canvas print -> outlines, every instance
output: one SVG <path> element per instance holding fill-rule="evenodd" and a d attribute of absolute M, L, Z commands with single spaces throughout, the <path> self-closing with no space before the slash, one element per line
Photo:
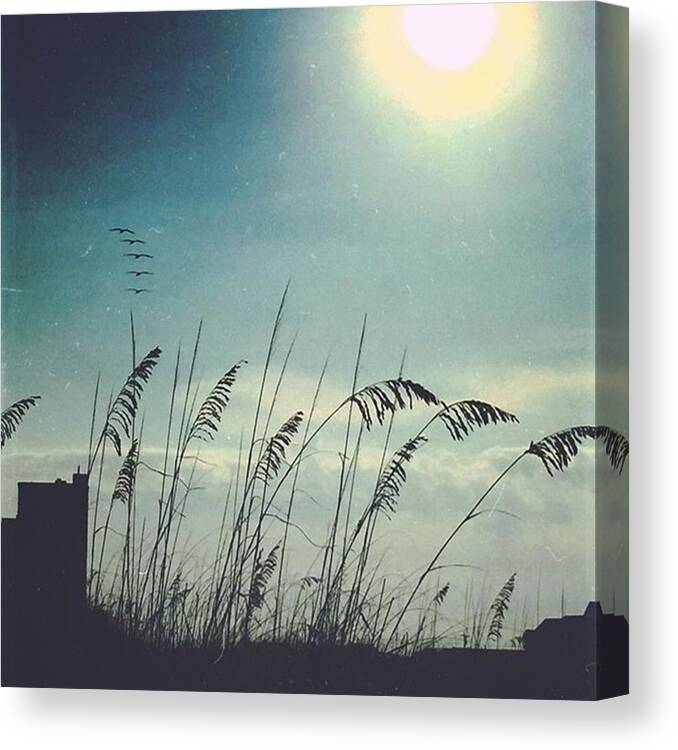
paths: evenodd
<path fill-rule="evenodd" d="M 4 686 L 596 700 L 628 690 L 628 240 L 627 11 L 593 1 L 15 16 L 2 18 L 2 681 Z"/>

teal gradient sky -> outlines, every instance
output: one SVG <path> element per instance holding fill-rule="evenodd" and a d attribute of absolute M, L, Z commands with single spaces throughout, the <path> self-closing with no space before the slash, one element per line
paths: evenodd
<path fill-rule="evenodd" d="M 520 414 L 521 427 L 480 438 L 473 451 L 513 447 L 567 425 L 593 420 L 594 312 L 594 78 L 593 5 L 587 2 L 540 5 L 529 87 L 483 117 L 433 122 L 404 107 L 373 75 L 358 52 L 362 9 L 19 17 L 3 19 L 3 404 L 35 391 L 44 397 L 7 450 L 3 501 L 22 472 L 63 471 L 86 452 L 90 401 L 98 370 L 106 392 L 116 387 L 130 368 L 129 311 L 134 310 L 141 350 L 158 344 L 167 351 L 157 378 L 169 380 L 173 353 L 180 339 L 187 348 L 200 318 L 205 321 L 198 375 L 208 384 L 242 356 L 261 366 L 267 337 L 284 284 L 291 279 L 284 343 L 298 330 L 291 383 L 311 382 L 331 348 L 331 386 L 346 390 L 363 313 L 369 316 L 363 381 L 395 375 L 405 345 L 408 349 L 406 374 L 427 384 L 444 398 L 487 397 Z M 153 255 L 152 293 L 131 300 L 121 244 L 107 229 L 119 225 L 134 227 Z M 566 586 L 579 606 L 590 595 L 585 559 L 562 574 L 552 573 L 553 598 Z M 592 462 L 552 489 L 538 476 L 529 492 L 591 495 Z M 553 513 L 548 532 L 565 541 L 588 537 L 591 516 Z M 165 421 L 164 395 L 149 394 L 146 416 L 150 433 Z M 542 561 L 532 554 L 520 564 L 533 572 Z"/>

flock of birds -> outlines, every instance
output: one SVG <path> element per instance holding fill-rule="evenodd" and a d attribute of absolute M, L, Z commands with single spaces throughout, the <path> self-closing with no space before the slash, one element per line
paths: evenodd
<path fill-rule="evenodd" d="M 132 249 L 136 244 L 145 245 L 147 241 L 134 237 L 126 237 L 119 240 L 122 243 L 128 244 L 129 252 L 123 253 L 124 257 L 128 257 L 138 261 L 142 259 L 153 259 L 154 256 L 146 252 L 137 252 Z M 132 275 L 137 279 L 144 276 L 151 276 L 154 272 L 147 270 L 128 270 L 126 275 Z M 128 234 L 135 235 L 135 231 L 127 227 L 113 227 L 108 231 L 123 235 Z M 151 289 L 143 287 L 127 287 L 126 291 L 136 295 L 151 292 Z"/>

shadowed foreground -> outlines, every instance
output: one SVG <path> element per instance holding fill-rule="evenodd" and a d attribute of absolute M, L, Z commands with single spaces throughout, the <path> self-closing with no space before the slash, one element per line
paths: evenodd
<path fill-rule="evenodd" d="M 4 686 L 293 693 L 565 699 L 589 700 L 627 693 L 628 666 L 624 656 L 628 638 L 625 618 L 612 618 L 618 625 L 614 639 L 607 639 L 608 647 L 598 651 L 598 660 L 591 660 L 590 647 L 564 639 L 546 652 L 538 646 L 523 651 L 507 650 L 445 649 L 423 651 L 411 656 L 387 655 L 367 646 L 313 647 L 261 642 L 244 644 L 220 655 L 196 649 L 161 651 L 124 637 L 106 615 L 90 611 L 68 628 L 42 622 L 25 631 L 11 644 L 3 637 L 2 681 Z"/>
<path fill-rule="evenodd" d="M 590 602 L 584 614 L 544 620 L 537 628 L 523 633 L 523 650 L 481 649 L 422 649 L 406 656 L 364 645 L 317 645 L 247 638 L 223 652 L 200 646 L 177 648 L 153 646 L 141 638 L 127 635 L 118 622 L 103 610 L 88 606 L 86 595 L 86 553 L 87 483 L 85 475 L 75 474 L 72 483 L 19 483 L 20 511 L 17 518 L 2 520 L 2 682 L 4 686 L 387 695 L 568 699 L 590 700 L 625 694 L 628 689 L 628 625 L 624 617 L 603 614 L 599 604 Z"/>

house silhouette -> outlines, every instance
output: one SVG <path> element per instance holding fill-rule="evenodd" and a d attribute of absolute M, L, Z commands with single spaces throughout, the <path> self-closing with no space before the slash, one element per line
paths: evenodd
<path fill-rule="evenodd" d="M 629 676 L 628 669 L 629 627 L 625 617 L 614 614 L 604 614 L 600 602 L 590 601 L 582 615 L 545 619 L 534 629 L 524 631 L 523 644 L 527 656 L 537 663 L 542 663 L 544 668 L 560 675 L 565 679 L 580 681 L 586 689 L 601 697 L 624 694 L 628 691 Z"/>

